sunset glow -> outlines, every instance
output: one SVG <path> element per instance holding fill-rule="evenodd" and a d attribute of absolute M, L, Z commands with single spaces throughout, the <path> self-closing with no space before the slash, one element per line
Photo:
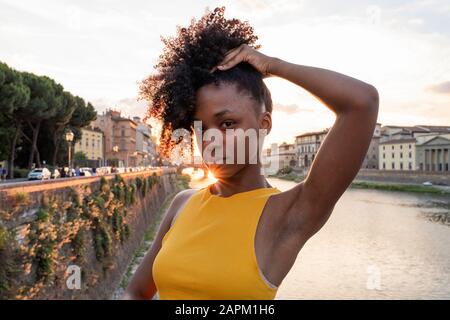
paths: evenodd
<path fill-rule="evenodd" d="M 228 16 L 249 21 L 259 38 L 262 52 L 295 63 L 326 68 L 347 74 L 376 86 L 380 94 L 379 122 L 383 124 L 410 125 L 424 124 L 445 125 L 450 119 L 450 5 L 448 1 L 417 0 L 413 1 L 350 1 L 340 2 L 299 0 L 295 1 L 280 0 L 198 1 L 189 4 L 181 1 L 154 2 L 136 1 L 132 6 L 120 1 L 92 1 L 71 2 L 51 0 L 35 2 L 25 1 L 0 0 L 0 60 L 5 61 L 13 68 L 48 75 L 64 85 L 69 90 L 92 102 L 99 112 L 109 107 L 120 109 L 124 115 L 145 115 L 146 101 L 136 101 L 139 82 L 151 73 L 163 46 L 160 37 L 174 35 L 177 25 L 187 25 L 192 17 L 200 17 L 206 8 L 225 4 Z M 295 135 L 332 126 L 335 116 L 329 109 L 309 93 L 283 79 L 271 78 L 265 80 L 272 93 L 274 104 L 272 131 L 266 140 L 266 146 L 272 142 L 292 142 Z M 152 120 L 156 135 L 160 129 L 156 121 Z"/>

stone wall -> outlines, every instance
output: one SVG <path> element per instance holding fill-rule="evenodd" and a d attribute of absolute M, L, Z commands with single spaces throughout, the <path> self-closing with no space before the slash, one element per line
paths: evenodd
<path fill-rule="evenodd" d="M 0 298 L 19 299 L 108 299 L 119 284 L 121 277 L 140 243 L 144 234 L 166 197 L 181 189 L 174 169 L 160 169 L 151 171 L 94 177 L 89 177 L 23 184 L 19 186 L 5 185 L 0 188 Z M 78 273 L 81 281 L 77 284 Z"/>
<path fill-rule="evenodd" d="M 355 180 L 364 180 L 381 182 L 402 183 L 422 183 L 428 181 L 432 182 L 433 184 L 450 186 L 450 172 L 432 172 L 418 171 L 414 171 L 386 170 L 379 170 L 361 169 L 355 178 Z"/>

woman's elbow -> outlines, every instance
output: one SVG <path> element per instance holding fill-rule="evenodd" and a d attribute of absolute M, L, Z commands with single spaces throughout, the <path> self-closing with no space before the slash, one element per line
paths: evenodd
<path fill-rule="evenodd" d="M 378 90 L 374 86 L 369 84 L 367 87 L 364 97 L 366 98 L 362 99 L 361 106 L 366 109 L 370 109 L 368 110 L 371 111 L 376 114 L 378 113 L 379 101 L 379 95 Z"/>
<path fill-rule="evenodd" d="M 379 104 L 379 94 L 377 89 L 373 85 L 369 85 L 368 94 L 368 104 L 370 108 L 378 110 Z"/>
<path fill-rule="evenodd" d="M 150 296 L 152 297 L 147 297 L 137 290 L 135 290 L 127 289 L 123 295 L 122 298 L 122 300 L 150 300 L 152 299 L 154 295 Z"/>
<path fill-rule="evenodd" d="M 359 96 L 359 98 L 354 100 L 354 105 L 353 110 L 367 114 L 373 115 L 376 118 L 378 114 L 379 102 L 379 94 L 377 89 L 373 85 L 367 84 Z"/>

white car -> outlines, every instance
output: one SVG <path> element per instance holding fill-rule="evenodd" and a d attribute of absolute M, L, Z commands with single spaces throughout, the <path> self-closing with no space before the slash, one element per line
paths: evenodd
<path fill-rule="evenodd" d="M 51 172 L 46 168 L 36 168 L 29 172 L 28 176 L 28 180 L 41 180 L 50 179 L 51 177 Z"/>
<path fill-rule="evenodd" d="M 117 173 L 125 173 L 126 171 L 125 167 L 117 167 L 116 170 Z"/>
<path fill-rule="evenodd" d="M 80 168 L 80 173 L 82 173 L 82 175 L 88 177 L 93 176 L 93 173 L 91 168 L 83 167 L 84 168 Z"/>
<path fill-rule="evenodd" d="M 100 167 L 96 169 L 96 173 L 97 175 L 110 174 L 112 169 L 112 167 L 108 166 L 104 166 L 106 167 Z"/>

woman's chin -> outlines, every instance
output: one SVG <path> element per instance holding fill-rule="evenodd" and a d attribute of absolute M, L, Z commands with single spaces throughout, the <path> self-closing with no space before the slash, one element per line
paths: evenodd
<path fill-rule="evenodd" d="M 209 170 L 213 175 L 216 179 L 223 179 L 231 177 L 237 173 L 240 169 L 239 166 L 233 165 L 219 165 L 215 164 L 217 165 L 210 165 L 208 166 Z"/>

